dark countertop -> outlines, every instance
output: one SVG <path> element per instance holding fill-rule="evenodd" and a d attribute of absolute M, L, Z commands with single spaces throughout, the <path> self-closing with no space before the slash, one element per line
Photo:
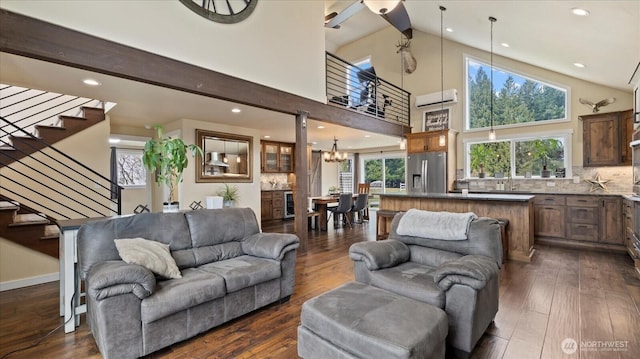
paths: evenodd
<path fill-rule="evenodd" d="M 531 200 L 535 197 L 534 195 L 524 194 L 498 193 L 471 193 L 464 195 L 461 193 L 450 193 L 440 194 L 433 193 L 429 194 L 381 194 L 380 197 L 396 197 L 419 198 L 445 199 L 462 200 L 491 201 L 523 202 L 527 202 Z"/>
<path fill-rule="evenodd" d="M 627 194 L 620 194 L 601 192 L 591 192 L 593 193 L 585 192 L 547 192 L 525 191 L 507 191 L 487 189 L 488 190 L 473 190 L 468 192 L 471 194 L 473 193 L 478 194 L 517 194 L 521 195 L 525 194 L 534 195 L 560 195 L 583 196 L 600 196 L 619 197 L 621 196 L 625 198 L 634 196 Z M 453 190 L 449 193 L 461 193 L 461 190 Z M 637 196 L 634 200 L 640 200 Z"/>
<path fill-rule="evenodd" d="M 274 189 L 261 189 L 262 192 L 267 192 L 284 191 L 292 191 L 292 189 L 288 188 L 278 188 Z"/>
<path fill-rule="evenodd" d="M 640 202 L 640 196 L 625 194 L 621 196 L 625 199 L 627 199 L 636 202 Z"/>

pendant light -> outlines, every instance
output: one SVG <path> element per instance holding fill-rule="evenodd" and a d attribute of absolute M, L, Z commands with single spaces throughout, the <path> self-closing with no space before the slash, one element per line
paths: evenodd
<path fill-rule="evenodd" d="M 324 161 L 327 162 L 343 162 L 347 160 L 348 156 L 346 152 L 342 153 L 339 152 L 337 148 L 337 139 L 334 135 L 334 143 L 330 152 L 324 152 L 323 157 L 324 155 Z"/>
<path fill-rule="evenodd" d="M 444 81 L 443 58 L 443 14 L 446 8 L 442 6 L 438 6 L 441 12 L 440 17 L 441 22 L 440 31 L 440 52 L 441 82 L 441 117 L 444 113 Z M 445 126 L 442 120 L 442 126 L 441 131 L 438 142 L 440 147 L 444 147 L 446 144 L 446 137 L 444 131 Z"/>
<path fill-rule="evenodd" d="M 239 163 L 241 163 L 241 159 L 239 149 L 239 142 L 236 142 L 237 152 L 236 162 Z"/>
<path fill-rule="evenodd" d="M 493 113 L 494 115 L 493 106 L 494 102 L 493 79 L 493 71 L 494 73 L 493 64 L 493 24 L 498 20 L 494 17 L 490 17 L 488 18 L 491 23 L 491 35 L 490 58 L 491 65 L 490 82 L 490 123 L 489 140 L 494 141 L 496 140 L 496 135 L 495 131 L 493 127 Z"/>

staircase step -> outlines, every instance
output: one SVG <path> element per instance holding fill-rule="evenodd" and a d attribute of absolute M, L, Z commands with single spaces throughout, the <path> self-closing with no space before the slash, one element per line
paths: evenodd
<path fill-rule="evenodd" d="M 19 205 L 17 202 L 5 201 L 0 201 L 0 211 L 5 210 L 15 210 L 19 209 Z"/>
<path fill-rule="evenodd" d="M 34 213 L 29 214 L 20 214 L 16 215 L 14 219 L 14 223 L 8 225 L 11 227 L 26 226 L 33 225 L 47 225 L 51 223 L 43 214 L 39 215 Z"/>
<path fill-rule="evenodd" d="M 60 234 L 59 227 L 56 225 L 46 225 L 44 229 L 44 235 L 39 239 L 58 239 Z"/>

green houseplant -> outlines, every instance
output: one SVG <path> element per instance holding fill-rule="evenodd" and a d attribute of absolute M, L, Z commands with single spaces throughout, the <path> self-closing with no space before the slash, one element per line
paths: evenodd
<path fill-rule="evenodd" d="M 562 149 L 562 143 L 555 139 L 549 139 L 541 140 L 539 139 L 534 141 L 533 147 L 534 151 L 533 151 L 535 158 L 536 158 L 542 161 L 541 178 L 549 178 L 551 171 L 547 169 L 548 162 L 550 154 L 553 154 Z"/>
<path fill-rule="evenodd" d="M 233 207 L 235 200 L 239 199 L 238 191 L 238 187 L 236 186 L 229 186 L 229 185 L 225 183 L 224 188 L 218 191 L 217 195 L 223 197 L 224 208 L 225 207 Z"/>
<path fill-rule="evenodd" d="M 487 162 L 489 154 L 489 150 L 487 148 L 484 144 L 476 144 L 471 146 L 470 155 L 470 162 L 471 168 L 477 170 L 479 179 L 485 177 L 484 167 Z"/>
<path fill-rule="evenodd" d="M 187 145 L 179 138 L 163 137 L 163 128 L 160 124 L 152 126 L 157 132 L 157 138 L 153 138 L 147 141 L 143 150 L 142 160 L 146 169 L 156 174 L 156 181 L 160 184 L 165 184 L 169 189 L 169 194 L 167 202 L 165 202 L 165 211 L 177 211 L 179 208 L 178 202 L 174 202 L 173 199 L 175 186 L 183 180 L 182 174 L 184 170 L 188 165 L 188 159 L 187 152 L 190 151 L 193 158 L 198 153 L 202 158 L 203 154 L 202 149 L 194 144 Z"/>

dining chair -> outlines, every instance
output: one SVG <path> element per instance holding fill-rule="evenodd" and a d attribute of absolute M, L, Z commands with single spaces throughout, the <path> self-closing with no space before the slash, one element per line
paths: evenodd
<path fill-rule="evenodd" d="M 352 213 L 357 213 L 359 218 L 358 222 L 353 221 L 355 222 L 353 223 L 363 223 L 365 220 L 364 215 L 364 211 L 367 207 L 368 201 L 368 194 L 366 193 L 359 193 L 351 210 Z"/>
<path fill-rule="evenodd" d="M 327 220 L 327 224 L 331 215 L 333 215 L 334 223 L 334 227 L 335 229 L 340 214 L 344 215 L 343 216 L 343 222 L 347 222 L 351 228 L 352 226 L 351 221 L 349 217 L 350 212 L 352 211 L 353 195 L 352 193 L 342 193 L 340 195 L 338 205 L 334 207 L 327 208 L 328 211 L 331 212 Z"/>
<path fill-rule="evenodd" d="M 358 186 L 358 194 L 365 193 L 368 195 L 370 192 L 370 184 L 368 183 L 359 183 Z M 363 218 L 365 220 L 369 220 L 369 209 L 367 205 L 364 210 L 362 219 Z"/>

